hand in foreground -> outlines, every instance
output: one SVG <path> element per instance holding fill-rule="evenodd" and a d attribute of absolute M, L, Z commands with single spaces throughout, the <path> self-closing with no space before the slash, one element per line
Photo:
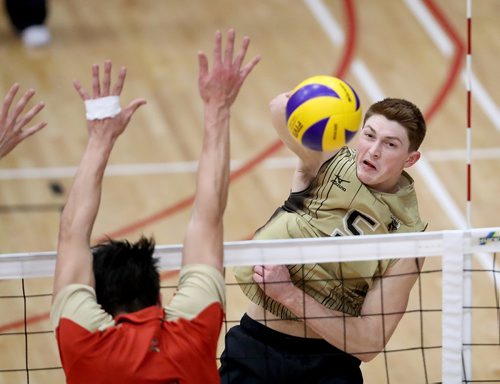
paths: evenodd
<path fill-rule="evenodd" d="M 269 103 L 269 107 L 272 115 L 274 116 L 278 116 L 280 120 L 281 120 L 285 121 L 286 107 L 288 101 L 292 93 L 292 91 L 288 91 L 288 92 L 281 93 L 274 97 Z"/>
<path fill-rule="evenodd" d="M 92 67 L 92 97 L 84 90 L 81 84 L 78 80 L 74 81 L 74 86 L 77 91 L 84 102 L 92 101 L 98 101 L 111 96 L 120 97 L 123 88 L 126 76 L 126 68 L 121 66 L 116 83 L 111 90 L 111 79 L 112 61 L 106 60 L 104 64 L 104 77 L 101 85 L 99 75 L 99 67 L 96 63 Z M 135 99 L 129 103 L 127 107 L 121 110 L 115 115 L 103 118 L 98 118 L 91 120 L 87 119 L 87 125 L 90 135 L 95 135 L 108 136 L 115 139 L 124 131 L 136 110 L 141 106 L 147 103 L 145 99 Z"/>
<path fill-rule="evenodd" d="M 289 271 L 286 265 L 256 265 L 254 268 L 253 279 L 261 288 L 266 294 L 268 296 L 281 303 L 284 297 L 288 296 L 290 288 L 295 288 L 291 280 Z"/>
<path fill-rule="evenodd" d="M 255 66 L 260 60 L 260 56 L 256 56 L 246 65 L 242 67 L 250 41 L 249 37 L 244 37 L 242 45 L 238 54 L 234 57 L 234 51 L 235 33 L 234 29 L 230 29 L 227 33 L 227 43 L 224 54 L 222 56 L 222 38 L 220 30 L 216 32 L 213 52 L 214 60 L 212 69 L 209 73 L 207 56 L 202 52 L 198 52 L 199 66 L 199 78 L 198 83 L 201 97 L 205 103 L 215 102 L 230 107 L 235 100 L 242 85 L 246 78 Z"/>
<path fill-rule="evenodd" d="M 39 102 L 27 112 L 23 114 L 24 109 L 36 92 L 32 89 L 28 89 L 15 106 L 11 113 L 8 112 L 20 87 L 17 83 L 12 86 L 3 100 L 0 116 L 0 158 L 2 158 L 15 148 L 21 141 L 32 135 L 46 126 L 46 122 L 42 122 L 30 127 L 25 128 L 31 121 L 45 106 L 43 102 Z"/>

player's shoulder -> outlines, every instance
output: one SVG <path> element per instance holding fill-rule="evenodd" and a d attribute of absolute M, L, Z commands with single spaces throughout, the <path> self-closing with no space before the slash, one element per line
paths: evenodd
<path fill-rule="evenodd" d="M 337 156 L 346 156 L 351 158 L 355 158 L 356 157 L 357 151 L 354 149 L 348 146 L 344 146 L 338 151 Z"/>
<path fill-rule="evenodd" d="M 323 166 L 340 161 L 344 160 L 345 161 L 354 161 L 357 151 L 347 146 L 343 146 L 338 150 L 333 152 L 325 153 L 325 155 L 323 159 Z"/>

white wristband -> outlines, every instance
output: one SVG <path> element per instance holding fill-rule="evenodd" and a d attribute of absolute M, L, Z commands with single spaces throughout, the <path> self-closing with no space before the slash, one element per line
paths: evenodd
<path fill-rule="evenodd" d="M 111 118 L 117 115 L 121 112 L 120 101 L 119 96 L 107 96 L 101 98 L 85 100 L 86 116 L 87 120 L 96 120 L 100 119 Z"/>

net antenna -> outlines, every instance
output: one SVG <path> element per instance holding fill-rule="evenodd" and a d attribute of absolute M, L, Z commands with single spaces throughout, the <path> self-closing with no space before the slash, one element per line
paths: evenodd
<path fill-rule="evenodd" d="M 463 358 L 463 378 L 466 383 L 470 382 L 472 375 L 472 277 L 472 253 L 464 253 L 463 268 L 463 346 L 462 350 Z M 471 50 L 472 42 L 471 30 L 472 0 L 466 0 L 467 34 L 466 69 L 467 114 L 466 143 L 467 180 L 466 223 L 468 231 L 472 228 L 472 223 L 471 216 L 472 212 L 471 195 L 471 162 L 472 156 L 471 133 L 471 108 L 472 86 L 472 54 Z"/>

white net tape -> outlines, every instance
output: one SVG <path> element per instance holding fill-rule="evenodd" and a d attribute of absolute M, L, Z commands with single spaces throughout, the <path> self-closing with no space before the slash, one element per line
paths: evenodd
<path fill-rule="evenodd" d="M 225 266 L 229 267 L 234 266 L 264 264 L 291 264 L 353 261 L 442 256 L 459 246 L 461 251 L 457 254 L 477 254 L 480 260 L 483 253 L 499 252 L 500 248 L 500 241 L 498 237 L 500 227 L 459 230 L 413 233 L 408 234 L 337 237 L 306 239 L 299 239 L 225 242 Z M 56 252 L 42 252 L 40 253 L 17 253 L 0 255 L 0 279 L 11 279 L 52 276 L 54 272 Z M 156 254 L 160 259 L 160 269 L 165 270 L 179 269 L 181 265 L 182 245 L 156 246 Z M 459 244 L 447 240 L 453 236 Z"/>

